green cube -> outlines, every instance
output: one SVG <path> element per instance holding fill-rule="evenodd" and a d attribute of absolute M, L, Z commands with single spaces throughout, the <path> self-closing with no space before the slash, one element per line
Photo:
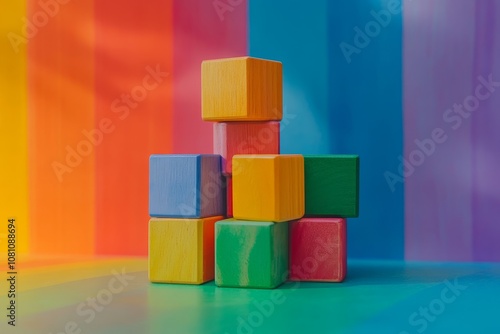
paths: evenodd
<path fill-rule="evenodd" d="M 305 184 L 305 216 L 316 216 L 357 217 L 359 214 L 359 156 L 355 155 L 324 155 L 322 156 L 304 156 Z"/>
<path fill-rule="evenodd" d="M 288 276 L 288 223 L 284 222 L 280 223 L 234 220 L 236 219 L 228 219 L 217 222 L 215 228 L 215 282 L 217 286 L 226 287 L 265 288 L 275 288 L 284 282 Z"/>

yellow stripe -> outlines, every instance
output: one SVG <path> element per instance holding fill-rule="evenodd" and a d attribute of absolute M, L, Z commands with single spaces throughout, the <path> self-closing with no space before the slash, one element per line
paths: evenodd
<path fill-rule="evenodd" d="M 26 44 L 21 31 L 23 23 L 20 17 L 26 17 L 26 1 L 12 1 L 3 3 L 5 7 L 0 12 L 0 134 L 0 249 L 6 250 L 7 236 L 7 219 L 15 216 L 17 224 L 17 251 L 24 253 L 28 252 L 29 239 L 28 208 L 27 136 L 27 82 L 26 75 L 27 59 Z"/>

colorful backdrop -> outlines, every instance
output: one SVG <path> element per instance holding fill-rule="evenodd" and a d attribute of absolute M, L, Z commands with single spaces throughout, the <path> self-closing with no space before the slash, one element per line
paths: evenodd
<path fill-rule="evenodd" d="M 282 123 L 282 153 L 353 153 L 361 155 L 360 218 L 348 220 L 349 254 L 350 258 L 462 261 L 500 261 L 498 211 L 500 200 L 500 182 L 495 173 L 499 170 L 500 82 L 500 3 L 494 0 L 417 0 L 300 1 L 296 0 L 152 0 L 147 3 L 100 1 L 56 0 L 9 2 L 0 15 L 0 67 L 0 173 L 0 234 L 2 246 L 6 243 L 6 220 L 14 216 L 18 222 L 18 250 L 33 254 L 100 255 L 147 255 L 148 156 L 153 153 L 207 153 L 211 151 L 211 126 L 200 119 L 200 64 L 203 59 L 248 55 L 283 61 L 285 118 Z"/>

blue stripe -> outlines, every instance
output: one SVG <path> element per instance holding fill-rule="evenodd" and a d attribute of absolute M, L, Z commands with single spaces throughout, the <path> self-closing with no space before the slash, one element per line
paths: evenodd
<path fill-rule="evenodd" d="M 386 182 L 384 172 L 393 170 L 403 149 L 402 92 L 402 14 L 391 15 L 391 22 L 372 38 L 369 44 L 347 62 L 339 46 L 342 41 L 353 45 L 354 26 L 364 29 L 366 24 L 374 20 L 370 12 L 386 8 L 387 1 L 319 1 L 311 2 L 277 0 L 273 1 L 253 0 L 249 2 L 249 54 L 253 56 L 283 61 L 285 121 L 282 125 L 281 149 L 283 153 L 322 154 L 358 154 L 360 158 L 360 218 L 348 220 L 348 253 L 350 258 L 371 258 L 404 259 L 404 187 L 398 186 L 392 193 Z"/>

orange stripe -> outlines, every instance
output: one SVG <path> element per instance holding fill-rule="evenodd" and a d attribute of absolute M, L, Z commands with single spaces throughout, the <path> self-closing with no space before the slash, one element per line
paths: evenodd
<path fill-rule="evenodd" d="M 171 86 L 172 72 L 172 1 L 151 0 L 146 5 L 142 2 L 120 2 L 118 10 L 116 2 L 96 1 L 96 124 L 103 119 L 109 119 L 112 124 L 112 131 L 106 135 L 96 152 L 96 252 L 100 254 L 147 255 L 148 209 L 148 167 L 149 155 L 153 153 L 167 153 L 171 151 L 172 90 Z M 156 70 L 169 73 L 168 78 L 160 75 L 156 79 L 150 74 Z"/>
<path fill-rule="evenodd" d="M 28 43 L 29 121 L 30 197 L 32 245 L 32 252 L 37 253 L 92 254 L 94 249 L 94 146 L 87 143 L 82 131 L 94 128 L 93 69 L 93 4 L 87 1 L 71 1 L 56 8 L 42 9 L 38 0 L 28 0 L 28 19 L 35 25 Z M 68 148 L 92 152 L 87 156 L 74 157 L 74 161 L 68 161 Z M 59 164 L 57 168 L 67 168 L 57 176 L 54 164 Z M 48 16 L 47 10 L 52 11 Z"/>

